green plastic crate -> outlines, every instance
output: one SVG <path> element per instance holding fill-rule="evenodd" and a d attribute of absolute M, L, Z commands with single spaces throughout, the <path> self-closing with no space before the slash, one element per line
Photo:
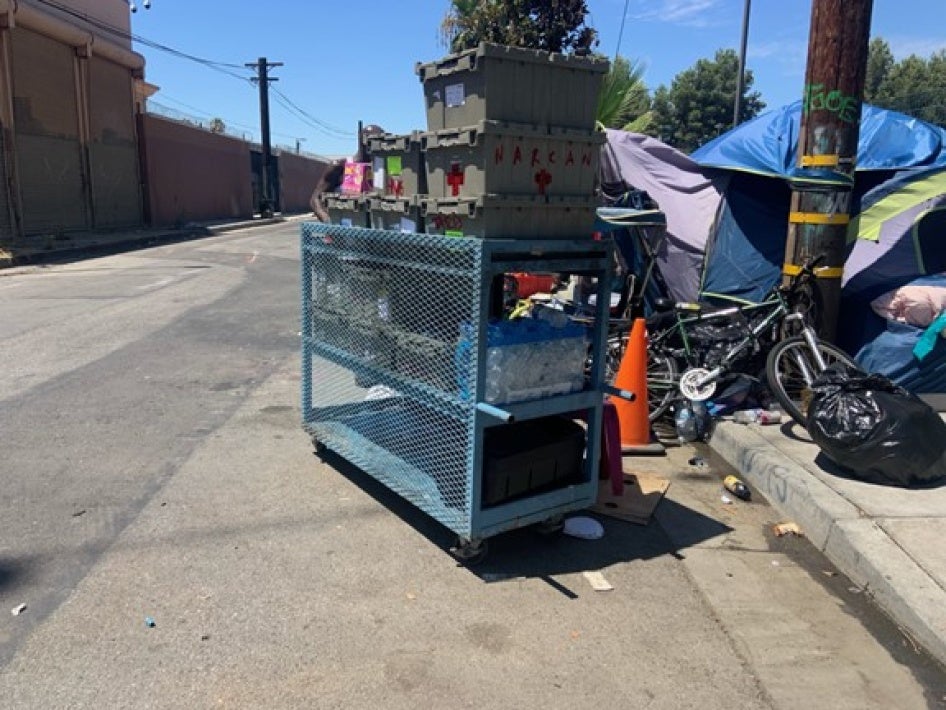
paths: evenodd
<path fill-rule="evenodd" d="M 342 226 L 355 227 L 369 227 L 368 196 L 359 194 L 324 193 L 323 198 L 331 223 Z"/>
<path fill-rule="evenodd" d="M 594 228 L 596 207 L 594 199 L 589 197 L 559 197 L 482 195 L 476 198 L 428 198 L 420 200 L 426 233 L 431 234 L 487 238 L 534 239 L 590 239 Z"/>
<path fill-rule="evenodd" d="M 408 198 L 375 196 L 369 199 L 370 220 L 370 227 L 374 229 L 403 232 L 424 232 L 423 221 L 418 196 L 414 195 Z"/>
<path fill-rule="evenodd" d="M 410 198 L 416 195 L 426 193 L 426 177 L 420 130 L 407 134 L 385 134 L 371 138 L 369 142 L 371 154 L 373 159 L 375 175 L 383 175 L 383 194 L 390 197 Z"/>
<path fill-rule="evenodd" d="M 475 49 L 451 55 L 434 62 L 417 64 L 416 71 L 424 86 L 428 131 L 468 126 L 485 119 L 575 128 L 590 130 L 594 128 L 596 109 L 603 78 L 609 67 L 608 60 L 551 53 L 542 51 L 482 43 Z"/>
<path fill-rule="evenodd" d="M 485 120 L 473 126 L 423 133 L 422 140 L 426 155 L 426 177 L 429 195 L 433 197 L 475 197 L 485 194 L 571 196 L 593 196 L 602 146 L 606 138 L 604 132 L 554 127 L 550 129 L 540 126 Z"/>

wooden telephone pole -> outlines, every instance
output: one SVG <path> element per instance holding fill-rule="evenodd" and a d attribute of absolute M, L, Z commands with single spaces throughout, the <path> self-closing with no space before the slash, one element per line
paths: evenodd
<path fill-rule="evenodd" d="M 267 62 L 266 57 L 261 57 L 254 63 L 249 63 L 245 66 L 257 70 L 257 76 L 251 80 L 257 82 L 259 87 L 261 122 L 261 171 L 261 192 L 259 209 L 262 217 L 269 217 L 273 215 L 274 207 L 272 177 L 270 167 L 272 160 L 271 145 L 269 101 L 269 83 L 279 80 L 268 75 L 268 69 L 284 66 L 281 62 Z"/>
<path fill-rule="evenodd" d="M 820 335 L 830 341 L 836 337 L 842 277 L 858 143 L 862 100 L 867 61 L 873 0 L 813 0 L 802 117 L 798 148 L 797 179 L 792 185 L 791 209 L 783 273 L 789 278 L 798 274 L 801 265 L 810 257 L 825 256 L 819 263 L 818 284 L 824 307 Z"/>

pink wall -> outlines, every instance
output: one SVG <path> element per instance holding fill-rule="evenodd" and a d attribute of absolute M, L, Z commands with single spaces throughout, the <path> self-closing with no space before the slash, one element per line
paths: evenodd
<path fill-rule="evenodd" d="M 318 181 L 328 166 L 327 163 L 291 153 L 281 152 L 279 158 L 281 208 L 283 212 L 305 212 L 310 211 L 309 201 Z"/>
<path fill-rule="evenodd" d="M 196 128 L 148 114 L 139 115 L 139 131 L 142 153 L 142 161 L 148 207 L 146 213 L 152 226 L 175 226 L 197 221 L 252 218 L 253 212 L 249 149 L 247 144 L 237 139 Z"/>

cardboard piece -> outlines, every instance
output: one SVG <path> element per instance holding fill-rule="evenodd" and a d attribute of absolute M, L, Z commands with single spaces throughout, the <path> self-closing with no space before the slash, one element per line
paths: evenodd
<path fill-rule="evenodd" d="M 647 525 L 656 507 L 670 486 L 669 480 L 647 473 L 630 474 L 624 471 L 624 491 L 622 496 L 615 496 L 612 492 L 610 481 L 600 481 L 597 502 L 591 509 L 595 513 L 642 525 Z"/>

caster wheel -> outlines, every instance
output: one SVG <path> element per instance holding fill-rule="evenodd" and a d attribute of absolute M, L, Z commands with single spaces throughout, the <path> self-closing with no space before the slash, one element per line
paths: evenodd
<path fill-rule="evenodd" d="M 318 457 L 323 458 L 328 448 L 315 437 L 313 435 L 312 439 L 312 443 L 314 448 L 314 452 Z"/>
<path fill-rule="evenodd" d="M 460 537 L 457 541 L 455 545 L 450 551 L 453 556 L 462 564 L 466 566 L 473 566 L 483 561 L 487 555 L 488 549 L 487 541 L 482 539 L 476 539 L 470 540 Z"/>
<path fill-rule="evenodd" d="M 535 529 L 540 535 L 547 536 L 557 535 L 563 531 L 564 527 L 564 516 L 560 515 L 556 515 L 546 519 L 536 524 Z"/>

